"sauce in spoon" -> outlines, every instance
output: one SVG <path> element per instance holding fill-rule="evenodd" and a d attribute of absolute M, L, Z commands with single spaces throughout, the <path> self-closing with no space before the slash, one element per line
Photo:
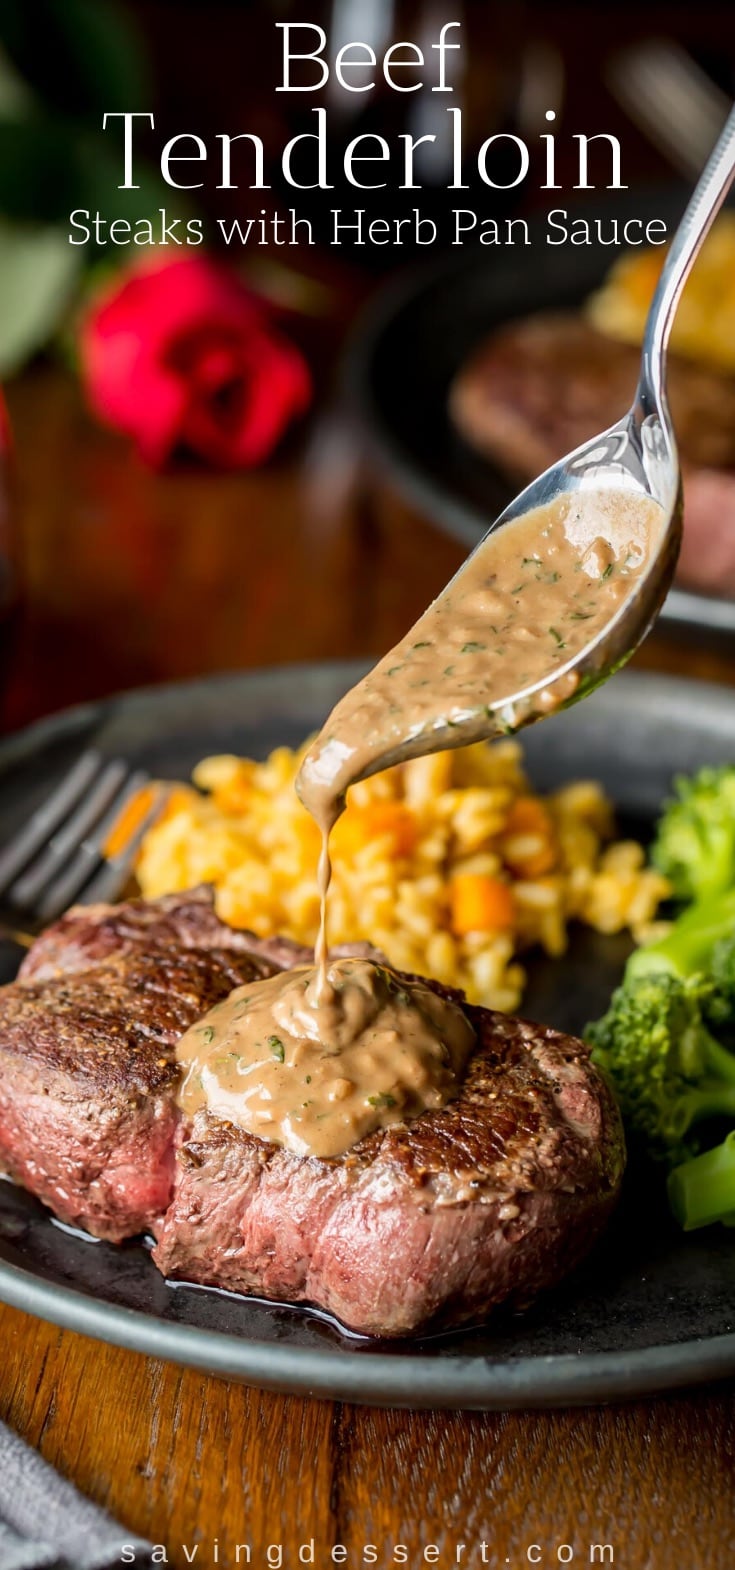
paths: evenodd
<path fill-rule="evenodd" d="M 400 760 L 503 733 L 518 723 L 514 713 L 503 714 L 503 704 L 518 694 L 530 693 L 522 713 L 525 720 L 551 711 L 573 695 L 580 677 L 567 668 L 615 617 L 654 558 L 664 522 L 663 508 L 640 492 L 601 489 L 570 492 L 491 533 L 404 638 L 336 706 L 303 761 L 297 784 L 298 794 L 322 831 L 319 871 L 321 918 L 316 954 L 320 990 L 327 995 L 326 901 L 330 877 L 329 836 L 344 807 L 348 786 Z"/>

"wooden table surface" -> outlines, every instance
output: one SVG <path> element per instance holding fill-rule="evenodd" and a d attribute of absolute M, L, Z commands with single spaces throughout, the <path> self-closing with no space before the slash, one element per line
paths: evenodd
<path fill-rule="evenodd" d="M 731 1390 L 724 1388 L 605 1409 L 519 1414 L 404 1413 L 261 1394 L 87 1340 L 0 1308 L 0 1414 L 91 1497 L 109 1508 L 130 1529 L 166 1546 L 168 1565 L 235 1565 L 235 1544 L 250 1543 L 253 1565 L 265 1565 L 268 1545 L 283 1544 L 283 1565 L 299 1566 L 298 1547 L 314 1538 L 314 1563 L 328 1565 L 333 1544 L 345 1544 L 349 1568 L 363 1565 L 363 1544 L 376 1544 L 379 1566 L 395 1563 L 393 1545 L 406 1544 L 408 1566 L 590 1564 L 591 1544 L 608 1543 L 624 1570 L 726 1570 L 735 1560 L 735 1413 Z M 4 723 L 15 726 L 43 712 L 127 686 L 229 668 L 383 651 L 455 569 L 463 552 L 389 495 L 359 459 L 352 433 L 329 408 L 274 466 L 250 476 L 151 475 L 120 442 L 89 425 L 72 384 L 61 371 L 29 373 L 8 394 L 16 435 L 26 612 L 6 690 Z M 655 633 L 637 662 L 735 683 L 735 657 L 726 647 Z"/>

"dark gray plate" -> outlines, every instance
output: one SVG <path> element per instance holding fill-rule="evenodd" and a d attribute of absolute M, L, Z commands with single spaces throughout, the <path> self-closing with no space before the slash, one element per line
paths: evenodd
<path fill-rule="evenodd" d="M 160 1278 L 143 1247 L 95 1244 L 59 1226 L 40 1205 L 8 1182 L 0 1183 L 0 1300 L 89 1335 L 262 1387 L 388 1405 L 482 1408 L 568 1404 L 634 1396 L 735 1373 L 735 1248 L 731 1231 L 713 1229 L 685 1238 L 673 1227 L 651 1173 L 629 1173 L 624 1201 L 605 1238 L 581 1271 L 524 1317 L 499 1316 L 486 1327 L 431 1340 L 383 1344 L 347 1337 L 325 1319 L 305 1312 L 184 1286 L 171 1287 Z M 355 664 L 287 669 L 150 690 L 55 716 L 0 745 L 0 842 L 5 841 L 82 747 L 91 744 L 140 762 L 160 776 L 181 777 L 207 751 L 238 750 L 263 755 L 277 743 L 299 743 L 362 669 Z M 528 732 L 525 745 L 533 779 L 542 789 L 579 775 L 599 777 L 616 800 L 623 826 L 645 833 L 675 771 L 735 758 L 735 702 L 727 690 L 661 678 L 624 674 L 578 707 Z M 627 942 L 579 931 L 564 960 L 533 962 L 524 1012 L 574 1032 L 603 1009 L 627 952 Z M 6 951 L 4 980 L 13 973 Z"/>
<path fill-rule="evenodd" d="M 547 247 L 544 242 L 545 218 L 530 222 L 530 247 L 463 249 L 386 289 L 366 312 L 347 357 L 347 382 L 372 445 L 397 483 L 424 515 L 472 549 L 520 487 L 464 442 L 449 417 L 447 399 L 451 382 L 468 355 L 496 326 L 534 312 L 551 309 L 575 309 L 601 283 L 618 251 L 600 245 Z M 735 601 L 676 588 L 670 592 L 662 613 L 664 620 L 724 634 L 735 634 Z M 574 214 L 609 222 L 612 215 L 664 218 L 672 229 L 684 205 L 684 195 L 671 188 L 657 191 L 645 190 Z"/>

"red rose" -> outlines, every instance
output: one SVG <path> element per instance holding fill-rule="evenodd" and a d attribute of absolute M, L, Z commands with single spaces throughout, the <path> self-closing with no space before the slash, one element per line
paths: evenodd
<path fill-rule="evenodd" d="M 130 435 L 145 461 L 160 467 L 177 453 L 190 453 L 214 465 L 233 468 L 257 465 L 269 456 L 292 419 L 305 411 L 311 398 L 311 377 L 299 350 L 273 329 L 264 307 L 226 269 L 207 259 L 187 257 L 134 269 L 94 303 L 81 326 L 81 368 L 90 405 L 101 421 Z"/>

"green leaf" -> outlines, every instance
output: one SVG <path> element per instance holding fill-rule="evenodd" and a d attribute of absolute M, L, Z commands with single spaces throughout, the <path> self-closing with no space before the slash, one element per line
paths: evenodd
<path fill-rule="evenodd" d="M 76 180 L 76 147 L 69 127 L 44 118 L 24 120 L 0 119 L 0 212 L 10 217 L 37 223 L 65 221 L 72 201 Z"/>
<path fill-rule="evenodd" d="M 7 376 L 16 370 L 52 336 L 70 300 L 81 263 L 81 254 L 68 246 L 64 232 L 55 229 L 12 224 L 0 218 L 0 376 Z"/>
<path fill-rule="evenodd" d="M 26 121 L 0 120 L 0 212 L 9 217 L 34 223 L 58 223 L 66 228 L 70 212 L 78 208 L 99 211 L 107 222 L 122 216 L 132 222 L 139 218 L 155 217 L 163 205 L 171 216 L 186 209 L 178 192 L 171 191 L 143 160 L 136 160 L 135 173 L 138 189 L 118 190 L 123 177 L 122 155 L 116 145 L 106 146 L 103 137 L 57 119 L 40 118 Z"/>
<path fill-rule="evenodd" d="M 101 113 L 146 110 L 150 90 L 145 56 L 132 21 L 120 5 L 104 0 L 25 0 L 3 0 L 0 9 L 0 40 L 17 68 L 47 106 L 71 117 L 89 119 L 101 127 Z"/>
<path fill-rule="evenodd" d="M 163 182 L 158 171 L 136 156 L 134 171 L 137 189 L 119 190 L 118 184 L 123 178 L 123 164 L 120 138 L 109 145 L 90 133 L 78 140 L 76 150 L 76 184 L 75 199 L 70 206 L 89 208 L 93 213 L 98 210 L 107 219 L 123 218 L 134 224 L 137 219 L 158 219 L 159 208 L 165 208 L 168 216 L 185 215 L 192 209 L 186 193 L 174 190 Z M 126 253 L 118 246 L 107 246 L 107 254 L 113 252 L 119 257 Z"/>
<path fill-rule="evenodd" d="M 6 51 L 0 43 L 0 117 L 22 119 L 32 112 L 35 106 L 33 94 L 14 66 Z"/>

